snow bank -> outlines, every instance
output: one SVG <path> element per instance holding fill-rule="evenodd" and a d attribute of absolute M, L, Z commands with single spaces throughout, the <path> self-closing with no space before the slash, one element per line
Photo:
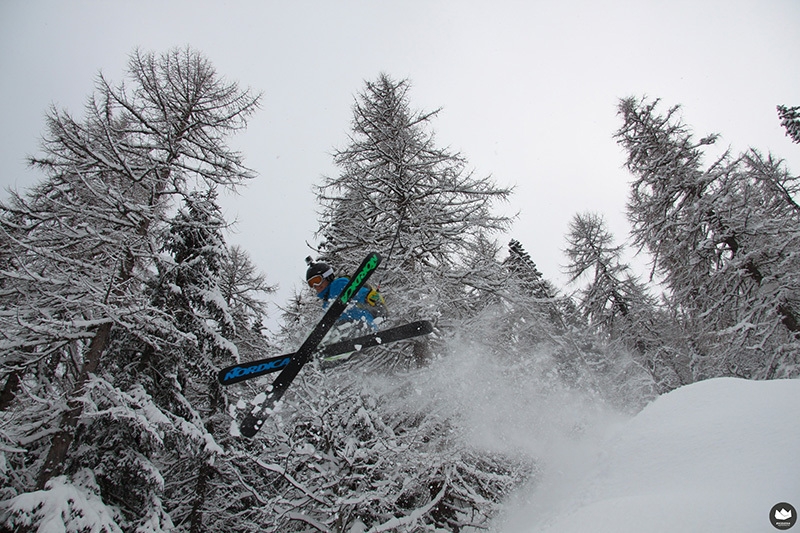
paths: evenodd
<path fill-rule="evenodd" d="M 777 531 L 768 520 L 770 509 L 779 502 L 788 502 L 800 508 L 800 380 L 755 381 L 721 378 L 689 385 L 659 398 L 630 420 L 614 429 L 610 435 L 588 448 L 565 442 L 562 453 L 545 458 L 543 476 L 532 491 L 519 497 L 496 528 L 502 533 L 639 532 L 671 532 L 716 531 L 751 533 Z"/>

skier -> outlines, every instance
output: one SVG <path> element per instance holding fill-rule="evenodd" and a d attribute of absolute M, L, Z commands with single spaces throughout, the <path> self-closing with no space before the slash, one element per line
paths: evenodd
<path fill-rule="evenodd" d="M 286 355 L 259 361 L 242 367 L 238 365 L 223 370 L 218 377 L 220 383 L 224 385 L 242 381 L 234 378 L 244 376 L 255 377 L 277 370 L 276 366 L 280 366 L 280 372 L 265 393 L 257 395 L 252 402 L 253 407 L 240 424 L 239 428 L 243 436 L 251 438 L 257 433 L 272 412 L 274 407 L 295 379 L 304 365 L 311 361 L 315 352 L 319 350 L 321 342 L 331 330 L 334 321 L 341 316 L 353 299 L 353 293 L 364 287 L 369 278 L 380 266 L 381 255 L 371 251 L 364 259 L 338 297 L 331 302 L 322 318 L 316 324 L 297 351 L 288 356 L 289 361 L 284 364 Z M 427 321 L 418 321 L 384 331 L 390 337 L 385 340 L 391 342 L 427 334 L 433 331 L 433 325 Z M 329 285 L 318 292 L 324 292 L 335 279 L 331 268 L 325 265 L 310 271 L 307 276 L 310 287 L 321 288 L 325 280 Z M 351 340 L 375 346 L 383 342 L 384 333 L 382 332 Z M 309 270 L 315 264 L 308 257 Z M 368 303 L 370 293 L 368 292 L 364 299 Z M 346 350 L 334 352 L 343 355 Z M 352 344 L 352 348 L 358 348 L 359 344 Z"/>
<path fill-rule="evenodd" d="M 345 323 L 364 324 L 369 331 L 377 331 L 378 325 L 386 314 L 385 303 L 383 298 L 378 291 L 370 287 L 366 286 L 361 288 L 351 301 L 355 303 L 342 313 L 338 323 Z M 323 309 L 327 309 L 330 302 L 338 297 L 349 281 L 349 277 L 336 277 L 333 268 L 323 262 L 315 262 L 308 256 L 305 262 L 309 265 L 306 274 L 307 283 L 316 293 L 323 302 Z"/>

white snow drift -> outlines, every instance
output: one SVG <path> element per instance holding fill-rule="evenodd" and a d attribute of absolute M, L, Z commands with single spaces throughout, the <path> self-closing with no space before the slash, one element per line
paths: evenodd
<path fill-rule="evenodd" d="M 779 531 L 769 521 L 770 510 L 778 503 L 786 502 L 800 508 L 800 380 L 758 381 L 718 378 L 686 386 L 660 397 L 629 421 L 617 427 L 589 453 L 577 446 L 545 467 L 543 477 L 531 494 L 521 497 L 498 527 L 503 533 L 638 532 L 692 532 L 715 531 L 751 533 Z"/>

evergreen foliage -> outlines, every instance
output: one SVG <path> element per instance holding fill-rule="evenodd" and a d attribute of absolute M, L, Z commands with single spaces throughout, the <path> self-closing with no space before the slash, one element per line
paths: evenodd
<path fill-rule="evenodd" d="M 13 498 L 5 525 L 23 531 L 50 520 L 24 502 L 59 497 L 62 492 L 77 491 L 101 502 L 122 530 L 165 531 L 173 529 L 169 497 L 166 472 L 171 462 L 188 465 L 187 478 L 196 479 L 191 529 L 199 531 L 202 469 L 220 450 L 214 441 L 211 420 L 224 411 L 224 402 L 208 384 L 215 358 L 231 358 L 236 348 L 228 341 L 234 324 L 214 285 L 224 248 L 219 232 L 222 226 L 212 198 L 215 186 L 235 187 L 254 175 L 224 143 L 225 136 L 243 128 L 259 99 L 220 79 L 206 59 L 187 47 L 158 56 L 136 52 L 130 59 L 127 83 L 114 87 L 101 75 L 81 123 L 64 111 L 51 110 L 42 155 L 31 160 L 47 177 L 26 195 L 12 194 L 10 202 L 0 206 L 0 230 L 9 248 L 2 261 L 2 359 L 7 383 L 18 383 L 5 406 L 4 448 L 14 452 L 3 463 L 12 466 L 4 496 Z M 170 221 L 170 213 L 180 199 L 188 206 Z"/>
<path fill-rule="evenodd" d="M 219 283 L 219 289 L 227 307 L 230 311 L 235 325 L 237 339 L 242 342 L 246 331 L 260 332 L 262 325 L 261 320 L 267 313 L 266 303 L 260 297 L 276 292 L 276 287 L 268 284 L 265 275 L 259 272 L 256 266 L 250 259 L 246 251 L 237 244 L 229 248 L 228 252 L 223 258 Z"/>
<path fill-rule="evenodd" d="M 313 368 L 303 374 L 296 404 L 289 404 L 262 430 L 267 459 L 259 461 L 258 467 L 274 489 L 259 510 L 259 522 L 269 525 L 267 531 L 307 531 L 311 528 L 324 531 L 432 531 L 439 527 L 449 531 L 460 531 L 468 525 L 481 526 L 496 513 L 501 499 L 531 474 L 530 464 L 501 455 L 480 453 L 466 445 L 464 430 L 456 415 L 435 408 L 435 398 L 420 397 L 407 379 L 386 379 L 364 375 L 358 381 L 342 379 L 341 374 L 323 374 Z M 417 383 L 423 382 L 430 369 L 413 372 Z"/>
<path fill-rule="evenodd" d="M 589 279 L 580 292 L 578 308 L 589 329 L 606 352 L 616 353 L 615 359 L 620 360 L 630 355 L 637 365 L 649 373 L 654 387 L 660 392 L 665 392 L 692 381 L 688 358 L 663 350 L 673 335 L 664 335 L 664 325 L 670 323 L 659 308 L 655 299 L 650 296 L 645 285 L 634 277 L 629 266 L 621 262 L 623 247 L 613 245 L 613 237 L 607 229 L 603 217 L 590 213 L 575 215 L 570 225 L 565 253 L 569 261 L 566 271 L 573 283 L 585 278 Z M 627 379 L 631 379 L 630 374 L 639 374 L 636 368 L 631 365 L 624 371 Z"/>
<path fill-rule="evenodd" d="M 441 353 L 441 346 L 420 350 L 420 343 L 398 343 L 399 347 L 374 351 L 326 374 L 304 370 L 302 385 L 294 386 L 280 419 L 261 433 L 272 464 L 262 466 L 271 475 L 278 490 L 264 510 L 275 531 L 306 531 L 310 527 L 334 531 L 432 530 L 438 527 L 458 532 L 468 525 L 483 526 L 496 511 L 501 498 L 530 475 L 529 462 L 477 449 L 458 439 L 463 427 L 458 413 L 439 414 L 433 404 L 413 398 L 414 384 L 426 374 L 426 365 Z M 419 318 L 435 319 L 452 331 L 461 328 L 461 322 L 501 298 L 506 279 L 496 258 L 497 246 L 487 236 L 506 227 L 510 219 L 491 215 L 492 202 L 505 199 L 511 191 L 496 188 L 488 178 L 478 180 L 464 170 L 466 164 L 462 156 L 437 148 L 425 126 L 435 114 L 410 111 L 407 81 L 396 82 L 383 74 L 360 95 L 355 105 L 351 145 L 335 154 L 335 161 L 342 171 L 337 178 L 326 178 L 317 195 L 322 206 L 320 229 L 322 256 L 343 275 L 369 251 L 380 250 L 389 266 L 375 274 L 393 316 L 404 322 Z M 309 293 L 297 295 L 285 312 L 286 340 L 308 327 L 319 314 L 319 304 Z M 379 388 L 370 390 L 371 379 L 362 372 L 367 369 L 391 373 L 390 383 L 376 376 Z"/>
<path fill-rule="evenodd" d="M 779 117 L 782 125 L 786 130 L 786 134 L 796 143 L 800 143 L 800 106 L 788 107 L 780 105 L 777 108 Z"/>
<path fill-rule="evenodd" d="M 654 271 L 661 274 L 680 323 L 695 344 L 693 359 L 695 379 L 723 375 L 763 378 L 798 375 L 800 350 L 798 323 L 798 239 L 800 235 L 800 212 L 794 199 L 798 178 L 790 175 L 781 162 L 752 150 L 735 158 L 727 152 L 707 167 L 702 167 L 703 147 L 716 141 L 715 134 L 696 141 L 678 116 L 678 107 L 669 108 L 663 116 L 657 112 L 658 101 L 639 101 L 632 98 L 621 101 L 619 110 L 624 122 L 616 136 L 628 154 L 627 166 L 635 177 L 628 208 L 634 242 L 652 254 Z"/>
<path fill-rule="evenodd" d="M 511 191 L 496 186 L 490 178 L 479 178 L 466 170 L 466 160 L 459 154 L 437 147 L 428 125 L 438 112 L 412 111 L 409 101 L 410 84 L 407 80 L 397 81 L 382 73 L 375 82 L 368 82 L 354 105 L 350 145 L 334 154 L 334 161 L 341 170 L 338 176 L 325 178 L 317 192 L 322 209 L 320 219 L 321 252 L 328 261 L 340 269 L 352 268 L 368 251 L 375 250 L 383 254 L 386 264 L 375 276 L 384 290 L 390 311 L 410 320 L 441 317 L 444 322 L 464 317 L 464 286 L 461 280 L 468 273 L 463 262 L 464 251 L 476 245 L 483 236 L 506 229 L 511 219 L 491 213 L 493 202 L 506 200 Z"/>
<path fill-rule="evenodd" d="M 616 135 L 634 178 L 628 208 L 634 244 L 653 258 L 649 284 L 635 277 L 599 214 L 576 214 L 567 236 L 567 274 L 580 288 L 571 297 L 547 280 L 521 242 L 512 239 L 505 250 L 494 238 L 512 222 L 491 210 L 513 192 L 469 171 L 464 156 L 438 147 L 428 126 L 437 113 L 412 110 L 408 83 L 382 74 L 356 97 L 349 145 L 333 155 L 340 173 L 318 186 L 320 254 L 344 276 L 371 250 L 382 253 L 387 263 L 376 274 L 394 322 L 435 319 L 433 342 L 408 341 L 372 349 L 329 371 L 309 363 L 255 440 L 239 438 L 234 418 L 266 384 L 258 381 L 223 390 L 214 377 L 221 366 L 296 348 L 321 314 L 319 301 L 306 289 L 284 304 L 281 331 L 270 339 L 263 334 L 264 297 L 274 291 L 241 247 L 225 245 L 226 224 L 216 200 L 219 188 L 235 188 L 255 175 L 225 143 L 257 109 L 260 98 L 219 77 L 204 56 L 187 47 L 158 56 L 135 51 L 124 83 L 112 85 L 101 75 L 81 121 L 62 110 L 50 109 L 41 154 L 30 161 L 44 176 L 38 185 L 0 204 L 0 522 L 4 531 L 131 532 L 473 531 L 486 528 L 512 490 L 537 477 L 537 457 L 475 437 L 476 413 L 485 427 L 505 423 L 513 412 L 578 396 L 585 411 L 608 405 L 635 411 L 655 395 L 699 379 L 730 375 L 764 379 L 800 376 L 800 186 L 781 161 L 753 150 L 703 163 L 714 134 L 696 141 L 675 107 L 659 112 L 660 102 L 628 98 L 618 104 L 623 123 Z M 798 108 L 777 107 L 788 136 L 798 143 Z"/>

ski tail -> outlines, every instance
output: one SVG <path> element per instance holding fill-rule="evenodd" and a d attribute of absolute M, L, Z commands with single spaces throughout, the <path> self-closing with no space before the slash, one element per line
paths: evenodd
<path fill-rule="evenodd" d="M 406 324 L 371 334 L 351 339 L 347 339 L 324 347 L 319 351 L 323 358 L 334 356 L 371 347 L 425 335 L 433 331 L 433 326 L 431 322 L 424 320 Z"/>
<path fill-rule="evenodd" d="M 295 354 L 289 353 L 240 364 L 228 366 L 219 371 L 217 376 L 220 384 L 226 386 L 262 376 L 271 373 L 279 371 L 287 366 Z"/>

